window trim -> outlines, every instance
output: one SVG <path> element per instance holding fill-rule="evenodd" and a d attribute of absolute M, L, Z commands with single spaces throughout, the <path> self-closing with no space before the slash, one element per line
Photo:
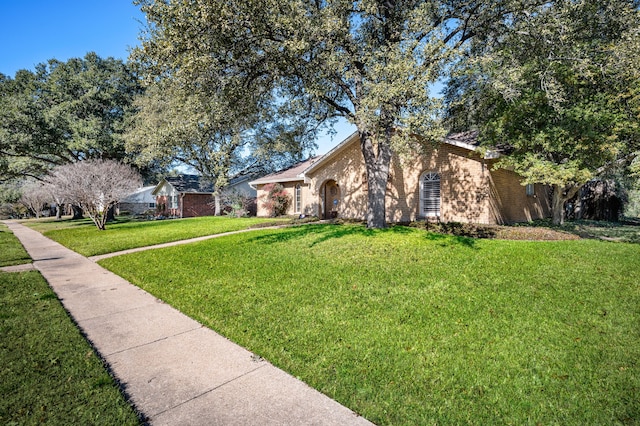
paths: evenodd
<path fill-rule="evenodd" d="M 302 189 L 301 184 L 296 184 L 294 187 L 294 213 L 299 213 L 301 212 L 302 200 Z"/>
<path fill-rule="evenodd" d="M 526 184 L 525 187 L 525 192 L 527 196 L 534 196 L 535 194 L 535 184 Z"/>
<path fill-rule="evenodd" d="M 419 184 L 419 202 L 420 216 L 425 218 L 434 217 L 440 217 L 441 213 L 441 176 L 438 172 L 432 171 L 427 171 L 421 174 Z M 428 197 L 425 196 L 427 191 L 424 184 L 429 183 L 432 187 L 437 183 L 437 187 L 433 188 L 430 188 Z M 431 205 L 426 204 L 430 201 Z"/>

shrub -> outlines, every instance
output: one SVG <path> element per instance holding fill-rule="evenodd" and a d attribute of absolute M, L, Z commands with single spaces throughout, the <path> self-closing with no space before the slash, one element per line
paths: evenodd
<path fill-rule="evenodd" d="M 233 190 L 235 191 L 224 191 L 221 196 L 224 207 L 224 213 L 230 216 L 239 218 L 242 217 L 247 217 L 255 214 L 255 198 L 244 193 Z"/>
<path fill-rule="evenodd" d="M 270 216 L 275 217 L 286 214 L 288 208 L 291 201 L 291 197 L 287 193 L 282 185 L 277 183 L 271 183 L 264 186 L 263 190 L 268 193 L 263 197 L 262 204 L 264 208 L 270 212 Z"/>

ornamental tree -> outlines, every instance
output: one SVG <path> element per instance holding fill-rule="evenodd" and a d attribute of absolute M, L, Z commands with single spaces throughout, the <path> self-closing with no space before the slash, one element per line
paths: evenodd
<path fill-rule="evenodd" d="M 263 196 L 262 203 L 263 207 L 268 211 L 272 217 L 276 217 L 285 215 L 291 202 L 291 198 L 282 185 L 278 183 L 271 183 L 264 185 L 263 190 L 267 193 Z"/>
<path fill-rule="evenodd" d="M 28 181 L 21 187 L 22 194 L 19 200 L 28 210 L 34 214 L 36 218 L 39 218 L 44 208 L 44 206 L 53 201 L 53 199 L 49 190 L 46 185 L 38 181 Z"/>
<path fill-rule="evenodd" d="M 109 213 L 121 199 L 130 194 L 142 185 L 142 180 L 138 172 L 129 166 L 113 160 L 88 160 L 75 163 L 58 166 L 52 170 L 50 174 L 45 180 L 53 192 L 59 194 L 58 196 L 79 207 L 90 217 L 99 230 L 105 230 Z"/>

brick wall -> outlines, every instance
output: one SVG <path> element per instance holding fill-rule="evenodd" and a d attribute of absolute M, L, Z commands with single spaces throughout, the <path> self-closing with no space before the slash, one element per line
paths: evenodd
<path fill-rule="evenodd" d="M 404 222 L 424 219 L 419 213 L 419 178 L 425 172 L 438 172 L 441 178 L 441 221 L 448 221 L 487 223 L 491 222 L 488 212 L 488 172 L 478 156 L 472 157 L 470 151 L 443 143 L 438 150 L 427 146 L 423 153 L 405 157 L 393 156 L 387 188 L 386 206 L 387 222 Z M 339 217 L 358 219 L 364 218 L 367 206 L 367 186 L 364 162 L 358 143 L 353 143 L 343 149 L 332 163 L 316 171 L 311 176 L 310 196 L 315 197 L 322 211 L 322 187 L 328 180 L 334 180 L 339 184 L 341 197 L 338 210 Z"/>
<path fill-rule="evenodd" d="M 187 193 L 179 197 L 179 207 L 182 213 L 180 217 L 186 218 L 189 217 L 210 216 L 215 214 L 215 208 L 213 205 L 214 199 L 211 194 L 195 194 Z"/>
<path fill-rule="evenodd" d="M 401 157 L 394 154 L 392 160 L 386 198 L 386 213 L 388 222 L 406 222 L 426 219 L 419 212 L 420 196 L 420 177 L 427 172 L 435 172 L 440 175 L 441 193 L 440 220 L 444 222 L 497 223 L 509 223 L 547 217 L 550 211 L 545 186 L 536 185 L 534 196 L 527 196 L 517 174 L 507 170 L 491 170 L 492 160 L 485 160 L 475 152 L 449 144 L 442 144 L 435 147 L 428 145 L 424 147 L 422 152 Z M 364 160 L 358 143 L 352 142 L 332 154 L 332 159 L 322 167 L 306 175 L 309 184 L 303 184 L 303 213 L 323 217 L 324 209 L 324 185 L 333 179 L 339 188 L 338 218 L 364 219 L 367 207 L 367 186 Z M 265 216 L 269 214 L 262 205 L 261 198 L 265 195 L 261 185 L 258 189 L 258 216 Z M 293 199 L 295 184 L 303 181 L 282 184 Z M 289 213 L 294 214 L 292 202 Z"/>
<path fill-rule="evenodd" d="M 505 169 L 491 170 L 491 191 L 492 195 L 491 204 L 491 211 L 494 216 L 497 223 L 509 223 L 529 221 L 544 218 L 550 216 L 551 210 L 548 194 L 548 186 L 540 184 L 534 185 L 534 195 L 527 195 L 525 186 L 521 184 L 521 179 L 515 172 Z"/>

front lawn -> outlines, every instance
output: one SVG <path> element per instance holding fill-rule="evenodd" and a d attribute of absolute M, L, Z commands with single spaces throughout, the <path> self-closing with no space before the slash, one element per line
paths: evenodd
<path fill-rule="evenodd" d="M 38 272 L 10 273 L 0 272 L 0 395 L 0 424 L 7 425 L 137 425 L 139 422 L 134 411 L 127 403 L 101 362 L 68 316 L 53 292 Z"/>
<path fill-rule="evenodd" d="M 6 225 L 0 223 L 0 267 L 29 263 L 30 263 L 31 259 L 20 242 L 13 234 Z"/>
<path fill-rule="evenodd" d="M 485 240 L 435 234 L 412 228 L 396 227 L 385 230 L 368 230 L 358 225 L 308 225 L 296 228 L 257 231 L 194 244 L 138 253 L 104 260 L 101 264 L 378 424 L 635 424 L 640 423 L 640 245 L 589 240 L 544 242 Z"/>
<path fill-rule="evenodd" d="M 115 252 L 123 250 L 210 235 L 246 229 L 256 225 L 274 223 L 286 223 L 290 221 L 286 219 L 245 218 L 218 217 L 209 216 L 203 217 L 183 219 L 148 221 L 118 221 L 107 224 L 106 230 L 100 232 L 89 219 L 56 221 L 54 218 L 43 221 L 26 221 L 22 223 L 41 232 L 46 236 L 85 256 L 91 256 Z"/>

